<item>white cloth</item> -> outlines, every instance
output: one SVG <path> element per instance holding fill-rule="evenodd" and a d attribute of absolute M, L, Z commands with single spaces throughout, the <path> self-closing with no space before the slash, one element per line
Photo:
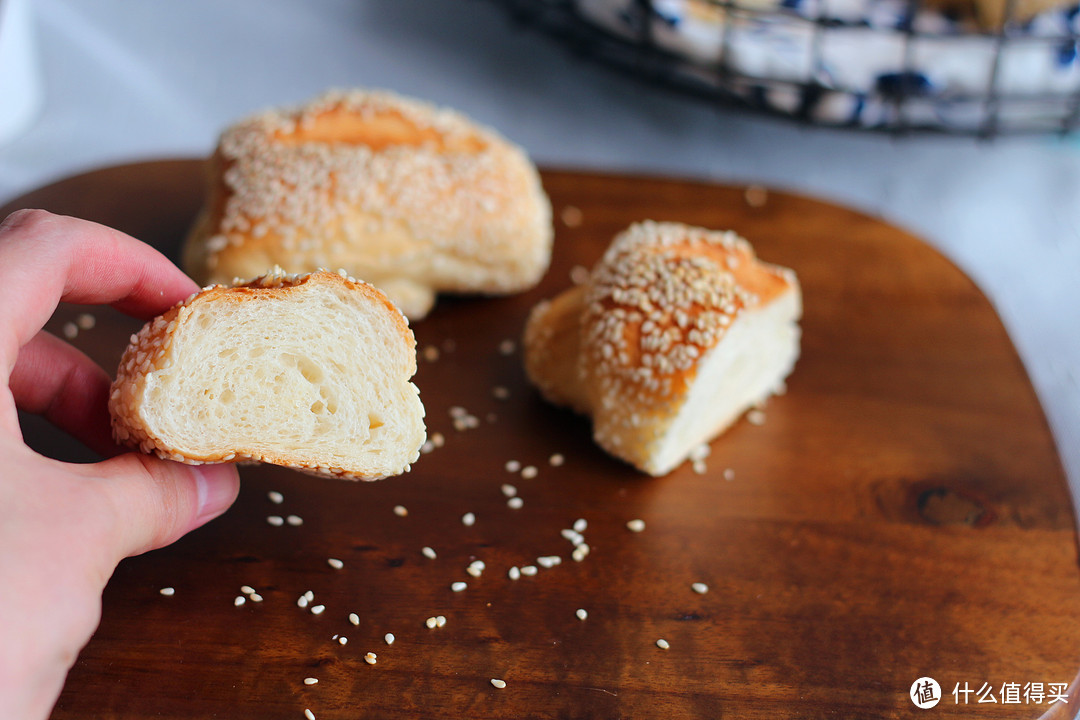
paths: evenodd
<path fill-rule="evenodd" d="M 259 108 L 304 100 L 331 86 L 383 87 L 457 108 L 521 143 L 540 164 L 560 167 L 682 175 L 736 183 L 763 183 L 847 204 L 916 232 L 956 262 L 989 296 L 1005 322 L 1041 397 L 1076 495 L 1080 489 L 1080 140 L 1049 137 L 980 141 L 917 136 L 897 139 L 855 131 L 822 130 L 726 111 L 636 81 L 576 57 L 546 37 L 515 26 L 499 4 L 480 0 L 251 0 L 215 1 L 35 0 L 39 46 L 45 82 L 45 107 L 33 128 L 0 149 L 0 202 L 55 179 L 96 167 L 144 159 L 208 154 L 222 126 Z"/>

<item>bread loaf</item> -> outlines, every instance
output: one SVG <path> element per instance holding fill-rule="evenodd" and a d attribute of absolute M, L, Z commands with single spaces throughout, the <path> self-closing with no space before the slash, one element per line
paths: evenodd
<path fill-rule="evenodd" d="M 425 437 L 424 410 L 416 386 L 409 380 L 416 371 L 415 341 L 404 317 L 379 290 L 337 273 L 319 272 L 297 277 L 276 272 L 235 287 L 210 286 L 145 325 L 124 353 L 108 402 L 116 441 L 184 463 L 255 461 L 271 463 L 323 475 L 370 480 L 402 473 L 416 460 Z"/>
<path fill-rule="evenodd" d="M 794 272 L 757 261 L 750 244 L 734 234 L 670 223 L 642 222 L 618 235 L 586 282 L 536 306 L 528 318 L 524 337 L 526 374 L 547 400 L 591 416 L 595 441 L 609 453 L 652 475 L 665 475 L 684 461 L 695 447 L 714 438 L 746 411 L 780 388 L 799 355 L 801 293 Z"/>
<path fill-rule="evenodd" d="M 327 93 L 301 107 L 268 111 L 237 123 L 224 132 L 208 167 L 208 199 L 185 244 L 184 269 L 200 283 L 215 283 L 261 274 L 276 264 L 295 274 L 323 267 L 340 267 L 382 289 L 409 318 L 418 319 L 429 311 L 438 292 L 505 294 L 529 289 L 538 282 L 549 264 L 552 234 L 551 209 L 536 170 L 522 149 L 457 113 L 387 92 L 357 91 Z"/>

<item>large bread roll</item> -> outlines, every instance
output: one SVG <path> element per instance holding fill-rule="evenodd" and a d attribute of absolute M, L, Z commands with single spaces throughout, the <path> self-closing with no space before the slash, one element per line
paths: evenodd
<path fill-rule="evenodd" d="M 585 283 L 535 306 L 525 328 L 525 364 L 528 377 L 548 400 L 592 417 L 595 440 L 603 449 L 654 476 L 664 475 L 678 466 L 697 446 L 715 437 L 746 411 L 780 388 L 799 355 L 801 293 L 793 271 L 758 262 L 749 243 L 733 234 L 671 223 L 642 222 L 618 235 Z"/>
<path fill-rule="evenodd" d="M 535 168 L 524 152 L 492 130 L 476 125 L 460 114 L 385 92 L 330 92 L 301 107 L 268 111 L 242 121 L 225 131 L 209 165 L 209 197 L 187 241 L 183 261 L 186 271 L 200 283 L 226 283 L 235 277 L 254 277 L 276 264 L 295 274 L 323 267 L 340 267 L 382 289 L 409 318 L 417 319 L 429 312 L 437 292 L 503 294 L 526 290 L 537 283 L 549 264 L 552 234 L 551 209 Z"/>
<path fill-rule="evenodd" d="M 416 460 L 425 437 L 424 410 L 416 386 L 409 380 L 416 371 L 415 340 L 402 314 L 374 287 L 328 271 L 293 277 L 277 272 L 236 287 L 215 286 L 203 290 L 145 325 L 124 353 L 108 404 L 116 440 L 182 463 L 256 461 L 283 465 L 316 474 L 370 480 L 402 473 Z"/>

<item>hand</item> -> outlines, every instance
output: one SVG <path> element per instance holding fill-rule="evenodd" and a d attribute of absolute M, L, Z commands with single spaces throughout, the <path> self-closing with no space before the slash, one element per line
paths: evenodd
<path fill-rule="evenodd" d="M 100 621 L 101 592 L 120 559 L 166 545 L 225 511 L 238 494 L 238 475 L 232 465 L 187 466 L 140 454 L 124 453 L 111 441 L 107 411 L 110 376 L 78 350 L 41 330 L 60 301 L 106 304 L 144 319 L 160 314 L 198 288 L 159 252 L 124 234 L 96 224 L 37 211 L 19 211 L 0 224 L 0 370 L 5 381 L 0 386 L 0 718 L 46 719 L 60 693 L 66 674 Z M 16 409 L 40 414 L 109 459 L 95 464 L 68 464 L 40 456 L 23 444 Z"/>

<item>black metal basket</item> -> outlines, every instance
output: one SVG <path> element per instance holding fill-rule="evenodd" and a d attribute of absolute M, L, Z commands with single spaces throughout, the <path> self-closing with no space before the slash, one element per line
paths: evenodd
<path fill-rule="evenodd" d="M 1080 122 L 1080 22 L 1076 7 L 1050 9 L 1022 21 L 1016 20 L 1016 0 L 1005 0 L 1002 19 L 993 30 L 978 29 L 938 11 L 920 8 L 919 0 L 854 0 L 869 9 L 884 1 L 893 12 L 884 21 L 833 14 L 822 0 L 809 9 L 792 0 L 499 0 L 516 20 L 562 41 L 578 54 L 622 69 L 641 79 L 687 92 L 718 104 L 790 118 L 816 125 L 858 128 L 896 133 L 922 131 L 988 137 L 1007 134 L 1070 133 Z M 703 21 L 681 30 L 672 8 L 693 9 Z"/>

